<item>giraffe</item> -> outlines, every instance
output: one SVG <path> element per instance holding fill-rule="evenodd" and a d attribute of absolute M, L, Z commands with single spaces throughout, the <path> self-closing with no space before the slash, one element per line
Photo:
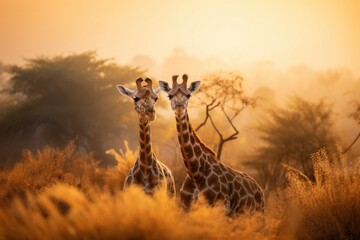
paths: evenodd
<path fill-rule="evenodd" d="M 143 78 L 136 79 L 137 90 L 131 90 L 121 85 L 116 86 L 120 93 L 133 99 L 136 110 L 138 114 L 139 124 L 139 142 L 140 146 L 139 151 L 139 155 L 127 176 L 124 183 L 124 188 L 132 184 L 136 184 L 142 186 L 145 193 L 150 195 L 164 183 L 166 186 L 168 195 L 171 197 L 175 197 L 175 188 L 174 179 L 171 170 L 164 164 L 158 160 L 152 150 L 152 146 L 150 136 L 150 122 L 155 120 L 155 113 L 154 106 L 158 98 L 157 94 L 162 90 L 159 88 L 152 90 L 152 80 L 148 78 L 145 81 L 147 85 L 142 86 Z"/>
<path fill-rule="evenodd" d="M 201 140 L 189 122 L 189 117 L 187 111 L 188 102 L 192 93 L 196 91 L 199 87 L 201 82 L 199 81 L 192 82 L 187 89 L 188 76 L 184 74 L 182 77 L 183 81 L 181 84 L 177 83 L 178 75 L 172 76 L 172 89 L 167 82 L 159 81 L 159 84 L 162 90 L 167 93 L 170 100 L 172 109 L 175 114 L 178 139 L 180 145 L 184 163 L 187 170 L 187 174 L 180 190 L 180 195 L 182 207 L 187 211 L 190 210 L 192 202 L 196 200 L 201 193 L 212 207 L 218 201 L 222 201 L 225 205 L 227 215 L 232 216 L 241 213 L 259 211 L 264 211 L 264 195 L 262 190 L 256 181 L 247 174 L 233 169 L 218 160 L 215 153 L 206 145 Z"/>

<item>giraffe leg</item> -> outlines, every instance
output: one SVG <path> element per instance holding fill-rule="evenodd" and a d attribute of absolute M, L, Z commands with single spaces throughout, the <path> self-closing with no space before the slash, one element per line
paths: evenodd
<path fill-rule="evenodd" d="M 233 212 L 231 208 L 231 201 L 229 196 L 226 196 L 225 201 L 224 199 L 224 203 L 226 210 L 226 215 L 229 216 L 233 216 L 234 213 Z"/>
<path fill-rule="evenodd" d="M 162 163 L 160 161 L 160 165 L 161 165 L 163 170 L 163 174 L 165 178 L 166 182 L 167 192 L 170 197 L 175 197 L 176 195 L 175 185 L 173 176 L 171 170 Z"/>
<path fill-rule="evenodd" d="M 124 183 L 123 189 L 124 189 L 128 187 L 132 184 L 133 184 L 134 180 L 134 179 L 133 175 L 129 175 L 125 178 Z"/>
<path fill-rule="evenodd" d="M 168 195 L 171 197 L 175 197 L 176 195 L 175 185 L 174 180 L 172 176 L 173 175 L 167 174 L 166 179 L 167 177 L 167 187 Z"/>
<path fill-rule="evenodd" d="M 191 209 L 191 205 L 193 201 L 197 200 L 199 190 L 198 192 L 198 190 L 195 184 L 188 174 L 187 175 L 180 190 L 180 195 L 182 206 L 185 211 L 189 211 Z"/>
<path fill-rule="evenodd" d="M 239 192 L 237 191 L 235 192 L 233 187 L 231 187 L 231 190 L 226 198 L 227 215 L 230 216 L 235 216 L 235 215 L 244 213 L 244 207 L 246 206 L 246 202 L 247 202 L 245 197 L 242 198 Z"/>
<path fill-rule="evenodd" d="M 128 187 L 133 184 L 144 185 L 141 181 L 141 177 L 139 175 L 139 171 L 135 169 L 136 166 L 134 165 L 130 170 L 127 176 L 124 181 L 123 189 L 127 188 Z"/>

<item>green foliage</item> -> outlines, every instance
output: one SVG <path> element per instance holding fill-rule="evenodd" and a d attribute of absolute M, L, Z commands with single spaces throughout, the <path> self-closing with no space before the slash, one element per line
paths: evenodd
<path fill-rule="evenodd" d="M 324 147 L 328 149 L 335 146 L 336 138 L 333 132 L 332 111 L 332 107 L 323 101 L 315 103 L 306 101 L 298 97 L 293 97 L 287 108 L 273 108 L 260 122 L 259 128 L 263 145 L 259 147 L 252 161 L 247 162 L 258 171 L 260 182 L 269 189 L 281 186 L 285 183 L 283 163 L 302 171 L 309 179 L 314 180 L 314 172 L 310 158 L 311 154 Z"/>
<path fill-rule="evenodd" d="M 41 57 L 29 59 L 24 66 L 12 66 L 9 71 L 11 75 L 8 95 L 16 95 L 21 100 L 0 117 L 0 141 L 1 145 L 0 154 L 6 155 L 7 145 L 18 143 L 15 152 L 20 148 L 38 149 L 47 144 L 58 146 L 64 146 L 70 140 L 75 139 L 77 146 L 88 152 L 94 151 L 97 157 L 106 158 L 105 150 L 121 142 L 120 137 L 127 128 L 119 122 L 125 123 L 130 121 L 128 114 L 132 108 L 125 98 L 120 97 L 115 87 L 116 84 L 126 84 L 131 85 L 136 78 L 144 74 L 137 69 L 124 66 L 119 66 L 107 59 L 98 59 L 94 52 L 86 52 L 86 53 L 63 56 L 58 56 L 53 58 Z M 127 116 L 123 116 L 125 112 Z"/>

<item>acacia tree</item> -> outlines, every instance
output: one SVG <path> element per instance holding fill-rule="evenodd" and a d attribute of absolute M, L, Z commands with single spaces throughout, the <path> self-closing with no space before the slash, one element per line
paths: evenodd
<path fill-rule="evenodd" d="M 6 74 L 7 66 L 1 62 L 0 63 L 0 97 L 4 97 L 4 88 L 6 88 L 7 82 L 8 82 L 6 76 L 5 76 Z"/>
<path fill-rule="evenodd" d="M 253 167 L 257 172 L 262 185 L 268 189 L 272 189 L 283 185 L 285 182 L 284 174 L 285 174 L 284 164 L 299 170 L 307 176 L 310 180 L 314 180 L 314 173 L 313 166 L 311 162 L 311 154 L 317 152 L 320 148 L 325 148 L 329 151 L 334 148 L 337 139 L 333 131 L 332 106 L 326 103 L 322 100 L 314 103 L 306 101 L 298 97 L 293 97 L 286 108 L 273 108 L 262 119 L 258 127 L 262 144 L 257 150 L 251 160 L 246 163 Z"/>
<path fill-rule="evenodd" d="M 204 117 L 202 122 L 195 129 L 197 132 L 209 122 L 219 137 L 217 144 L 217 157 L 220 159 L 225 144 L 229 142 L 237 139 L 239 133 L 238 128 L 236 125 L 236 121 L 240 115 L 241 112 L 250 106 L 255 108 L 255 99 L 244 94 L 243 85 L 243 78 L 237 72 L 218 72 L 208 74 L 203 80 L 202 86 L 197 94 L 198 105 L 204 109 Z M 215 116 L 224 119 L 222 122 L 216 122 Z"/>
<path fill-rule="evenodd" d="M 11 96 L 17 96 L 17 104 L 0 116 L 0 154 L 4 154 L 13 148 L 13 152 L 18 153 L 20 148 L 26 148 L 35 149 L 47 144 L 58 146 L 64 146 L 71 140 L 75 139 L 77 146 L 88 152 L 94 152 L 97 158 L 104 158 L 106 148 L 111 147 L 116 147 L 115 142 L 121 143 L 121 136 L 131 125 L 120 124 L 131 121 L 131 104 L 122 104 L 126 100 L 120 97 L 115 87 L 116 84 L 132 84 L 133 80 L 143 75 L 142 71 L 126 66 L 120 66 L 107 59 L 99 59 L 94 51 L 85 53 L 62 56 L 58 56 L 53 58 L 41 57 L 26 60 L 26 64 L 21 66 L 15 65 L 8 68 L 11 75 L 9 82 L 10 86 L 5 92 Z"/>

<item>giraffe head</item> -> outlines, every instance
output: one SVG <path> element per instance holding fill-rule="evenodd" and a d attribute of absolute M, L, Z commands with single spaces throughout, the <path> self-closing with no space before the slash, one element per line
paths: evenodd
<path fill-rule="evenodd" d="M 187 83 L 188 77 L 185 73 L 182 77 L 183 80 L 181 84 L 177 83 L 177 81 L 178 75 L 174 75 L 172 78 L 173 84 L 172 82 L 172 87 L 171 89 L 168 83 L 163 81 L 159 81 L 160 89 L 167 93 L 171 103 L 171 106 L 174 112 L 181 115 L 184 114 L 187 108 L 188 102 L 191 95 L 194 92 L 199 88 L 201 81 L 196 81 L 191 83 L 189 87 L 187 87 Z"/>
<path fill-rule="evenodd" d="M 161 90 L 160 88 L 152 89 L 152 80 L 148 78 L 145 79 L 146 84 L 144 87 L 142 84 L 143 80 L 144 79 L 140 78 L 136 80 L 136 84 L 137 88 L 136 90 L 131 90 L 125 87 L 126 86 L 118 85 L 116 86 L 120 93 L 126 96 L 128 96 L 132 98 L 134 102 L 135 108 L 140 117 L 152 121 L 155 119 L 155 113 L 154 106 L 156 102 L 158 99 L 158 95 L 157 95 Z"/>

